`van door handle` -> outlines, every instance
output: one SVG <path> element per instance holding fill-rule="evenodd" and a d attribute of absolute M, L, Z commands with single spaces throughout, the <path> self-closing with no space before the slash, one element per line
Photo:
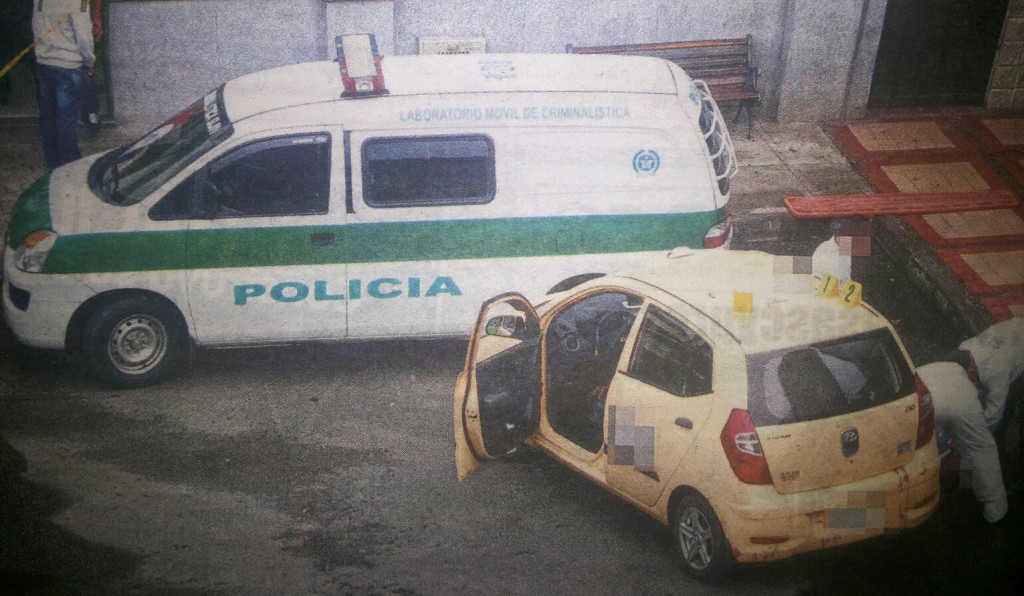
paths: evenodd
<path fill-rule="evenodd" d="M 679 417 L 674 420 L 676 425 L 686 429 L 692 429 L 693 425 L 692 421 L 688 418 L 683 417 Z"/>
<path fill-rule="evenodd" d="M 320 233 L 313 233 L 310 237 L 311 246 L 318 247 L 332 245 L 336 239 L 334 233 L 322 232 Z"/>

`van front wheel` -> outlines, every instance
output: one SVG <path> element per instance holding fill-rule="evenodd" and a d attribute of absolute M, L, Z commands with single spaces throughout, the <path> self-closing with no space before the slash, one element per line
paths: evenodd
<path fill-rule="evenodd" d="M 130 388 L 146 386 L 159 382 L 176 369 L 186 353 L 187 340 L 183 322 L 175 309 L 158 299 L 149 296 L 137 295 L 118 299 L 100 306 L 85 325 L 81 347 L 81 361 L 87 368 L 86 372 L 100 384 L 114 388 Z"/>

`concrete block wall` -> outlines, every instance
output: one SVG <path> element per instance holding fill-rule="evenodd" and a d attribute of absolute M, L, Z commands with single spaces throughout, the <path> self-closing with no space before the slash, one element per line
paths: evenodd
<path fill-rule="evenodd" d="M 779 120 L 843 120 L 863 117 L 866 111 L 874 65 L 886 10 L 887 0 L 862 0 L 824 3 L 819 0 L 790 0 L 785 29 L 787 33 L 782 51 L 781 66 L 783 73 L 777 116 Z"/>
<path fill-rule="evenodd" d="M 117 121 L 133 127 L 153 126 L 221 82 L 255 70 L 291 63 L 334 58 L 334 37 L 341 33 L 374 32 L 383 54 L 416 54 L 420 36 L 484 36 L 489 52 L 564 52 L 566 44 L 595 45 L 753 36 L 753 62 L 761 69 L 762 115 L 770 119 L 809 121 L 857 116 L 864 111 L 886 0 L 845 0 L 823 4 L 814 0 L 589 0 L 585 2 L 541 0 L 337 0 L 112 0 L 109 5 L 112 78 Z"/>
<path fill-rule="evenodd" d="M 395 0 L 396 53 L 416 53 L 420 36 L 480 36 L 486 38 L 488 52 L 564 53 L 566 45 L 605 45 L 753 36 L 752 62 L 760 68 L 764 93 L 762 113 L 771 116 L 776 113 L 780 80 L 780 52 L 785 34 L 787 6 L 792 0 L 588 0 L 584 2 L 540 0 L 473 0 Z"/>
<path fill-rule="evenodd" d="M 986 98 L 986 107 L 993 109 L 1024 109 L 1024 0 L 1010 0 L 1008 10 L 994 62 Z"/>
<path fill-rule="evenodd" d="M 224 81 L 257 70 L 293 63 L 321 59 L 326 56 L 324 6 L 322 0 L 164 0 L 159 2 L 149 1 L 110 2 L 108 26 L 115 119 L 130 126 L 148 128 L 161 122 Z"/>
<path fill-rule="evenodd" d="M 342 1 L 327 2 L 325 6 L 325 40 L 328 58 L 333 58 L 336 54 L 335 39 L 337 35 L 357 33 L 374 33 L 378 46 L 378 51 L 384 55 L 395 54 L 394 8 L 395 0 L 346 0 Z"/>

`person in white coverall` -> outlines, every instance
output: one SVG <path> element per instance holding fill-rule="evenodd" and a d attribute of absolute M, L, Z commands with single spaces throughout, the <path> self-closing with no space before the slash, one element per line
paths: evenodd
<path fill-rule="evenodd" d="M 1024 380 L 1024 318 L 1016 317 L 996 324 L 976 336 L 968 339 L 960 344 L 959 349 L 969 352 L 979 380 L 985 389 L 984 400 L 984 412 L 988 428 L 995 432 L 1006 411 L 1011 386 L 1015 381 Z"/>
<path fill-rule="evenodd" d="M 917 375 L 931 393 L 935 415 L 936 432 L 946 431 L 956 445 L 956 449 L 960 455 L 960 476 L 962 485 L 969 484 L 978 500 L 983 504 L 983 516 L 990 523 L 997 523 L 1007 514 L 1008 505 L 996 443 L 987 425 L 978 395 L 978 391 L 962 365 L 954 362 L 936 362 L 917 368 Z"/>

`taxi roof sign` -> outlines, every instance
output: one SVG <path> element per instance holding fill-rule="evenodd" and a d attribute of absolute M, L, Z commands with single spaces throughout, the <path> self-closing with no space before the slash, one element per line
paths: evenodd
<path fill-rule="evenodd" d="M 341 71 L 343 86 L 342 97 L 376 96 L 387 93 L 384 84 L 381 62 L 381 57 L 378 52 L 375 36 L 370 34 L 337 35 L 336 40 L 337 59 Z"/>

